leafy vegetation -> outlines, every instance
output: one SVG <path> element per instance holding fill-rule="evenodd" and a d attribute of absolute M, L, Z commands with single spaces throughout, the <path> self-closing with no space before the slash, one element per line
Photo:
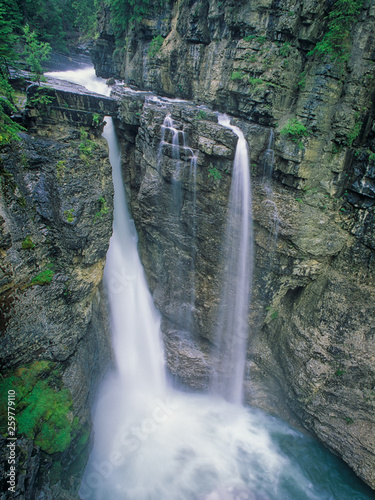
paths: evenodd
<path fill-rule="evenodd" d="M 350 147 L 351 147 L 353 143 L 358 137 L 362 128 L 363 124 L 363 122 L 359 120 L 360 121 L 356 121 L 356 122 L 350 130 L 347 135 L 347 142 Z"/>
<path fill-rule="evenodd" d="M 161 49 L 162 45 L 164 41 L 164 38 L 159 34 L 153 38 L 150 44 L 148 51 L 148 56 L 151 58 L 155 57 L 155 55 L 159 53 Z"/>
<path fill-rule="evenodd" d="M 36 276 L 31 280 L 31 282 L 30 286 L 40 285 L 41 286 L 45 285 L 50 284 L 53 278 L 54 274 L 53 270 L 49 269 L 44 269 L 46 270 L 42 271 Z"/>
<path fill-rule="evenodd" d="M 77 418 L 72 419 L 68 417 L 72 409 L 72 399 L 69 390 L 62 387 L 61 374 L 56 364 L 50 361 L 36 361 L 31 364 L 19 368 L 11 375 L 2 378 L 0 385 L 1 396 L 5 399 L 9 390 L 14 390 L 16 395 L 15 407 L 16 409 L 17 433 L 32 439 L 44 451 L 48 453 L 62 452 L 68 447 L 77 428 L 79 423 Z"/>
<path fill-rule="evenodd" d="M 97 147 L 97 144 L 93 141 L 89 139 L 88 138 L 88 134 L 82 127 L 80 130 L 81 142 L 79 145 L 79 149 L 81 153 L 80 157 L 84 162 L 89 163 L 89 158 Z"/>
<path fill-rule="evenodd" d="M 238 71 L 233 71 L 231 75 L 231 80 L 242 80 L 243 76 L 244 76 L 242 72 Z"/>
<path fill-rule="evenodd" d="M 343 63 L 348 59 L 351 40 L 350 41 L 351 28 L 362 8 L 364 0 L 336 0 L 334 5 L 328 16 L 328 30 L 321 41 L 317 43 L 313 50 L 308 53 L 308 55 L 318 54 L 322 56 L 328 54 L 333 60 L 337 59 Z"/>
<path fill-rule="evenodd" d="M 281 57 L 286 58 L 288 57 L 291 51 L 292 47 L 290 42 L 286 42 L 280 47 L 279 52 Z"/>
<path fill-rule="evenodd" d="M 219 171 L 216 167 L 211 167 L 213 168 L 209 168 L 208 172 L 208 177 L 212 177 L 215 180 L 220 180 L 222 177 L 221 173 Z"/>
<path fill-rule="evenodd" d="M 95 220 L 101 218 L 101 217 L 109 212 L 109 209 L 106 201 L 104 197 L 100 197 L 98 201 L 99 201 L 100 205 L 100 209 L 95 215 Z"/>
<path fill-rule="evenodd" d="M 31 31 L 29 26 L 27 23 L 23 28 L 23 32 L 25 39 L 25 49 L 26 61 L 30 67 L 36 81 L 40 84 L 41 79 L 43 72 L 42 63 L 47 60 L 52 49 L 50 44 L 47 42 L 40 42 L 35 31 Z"/>
<path fill-rule="evenodd" d="M 74 221 L 74 209 L 69 209 L 71 210 L 65 210 L 64 212 L 64 216 L 66 219 L 66 221 L 70 223 Z"/>
<path fill-rule="evenodd" d="M 35 247 L 35 245 L 30 235 L 29 235 L 23 240 L 22 245 L 22 249 L 31 249 Z"/>
<path fill-rule="evenodd" d="M 144 17 L 160 8 L 164 4 L 163 0 L 104 0 L 104 4 L 109 7 L 111 14 L 111 18 L 112 24 L 116 38 L 120 38 L 122 33 L 129 27 L 129 25 L 139 21 Z"/>
<path fill-rule="evenodd" d="M 302 141 L 301 143 L 302 138 L 308 136 L 308 132 L 306 127 L 297 119 L 289 119 L 286 125 L 280 131 L 282 135 L 287 136 L 287 138 L 298 144 L 299 147 L 302 147 Z"/>

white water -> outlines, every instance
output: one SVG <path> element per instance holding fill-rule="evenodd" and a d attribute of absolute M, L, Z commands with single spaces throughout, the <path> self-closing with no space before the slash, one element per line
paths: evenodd
<path fill-rule="evenodd" d="M 263 186 L 266 198 L 263 202 L 265 212 L 269 214 L 269 230 L 270 232 L 268 245 L 269 259 L 271 264 L 276 247 L 280 225 L 280 219 L 277 205 L 274 198 L 274 194 L 271 186 L 271 182 L 275 157 L 273 148 L 274 142 L 274 133 L 271 128 L 268 145 L 263 157 Z"/>
<path fill-rule="evenodd" d="M 171 187 L 169 195 L 169 213 L 165 214 L 169 224 L 164 228 L 178 240 L 180 235 L 184 233 L 182 226 L 187 223 L 183 219 L 182 213 L 189 205 L 190 225 L 190 238 L 186 238 L 178 248 L 179 258 L 175 257 L 177 261 L 176 271 L 172 281 L 176 289 L 170 290 L 181 306 L 173 311 L 173 320 L 183 332 L 189 336 L 193 322 L 193 314 L 195 310 L 195 273 L 196 251 L 196 222 L 197 218 L 196 207 L 196 185 L 198 153 L 186 144 L 186 136 L 181 124 L 174 121 L 171 115 L 167 113 L 161 126 L 161 137 L 158 154 L 157 169 L 160 175 L 170 169 L 168 182 Z M 167 105 L 165 102 L 160 102 L 164 111 Z M 173 161 L 171 166 L 169 155 Z M 189 248 L 185 249 L 188 241 Z"/>
<path fill-rule="evenodd" d="M 94 420 L 94 445 L 80 489 L 80 498 L 96 500 L 363 500 L 371 498 L 359 483 L 352 479 L 348 470 L 342 468 L 337 460 L 310 440 L 278 420 L 260 412 L 229 403 L 220 398 L 176 392 L 166 383 L 159 325 L 159 316 L 152 303 L 137 252 L 137 240 L 134 226 L 128 214 L 121 176 L 119 153 L 112 126 L 109 122 L 105 133 L 110 146 L 115 188 L 115 209 L 114 232 L 111 242 L 105 273 L 110 302 L 113 333 L 113 342 L 117 368 L 107 376 L 99 391 Z M 67 79 L 66 73 L 60 73 L 59 78 Z"/>
<path fill-rule="evenodd" d="M 219 124 L 232 130 L 238 137 L 233 168 L 233 172 L 228 204 L 228 212 L 223 254 L 224 262 L 224 270 L 222 274 L 222 282 L 223 290 L 220 301 L 216 339 L 216 343 L 218 347 L 218 362 L 214 369 L 212 385 L 214 393 L 223 397 L 229 401 L 236 403 L 242 403 L 242 392 L 248 335 L 248 315 L 251 296 L 253 256 L 252 217 L 252 209 L 248 146 L 243 133 L 239 128 L 230 124 L 230 119 L 225 115 L 219 115 Z"/>

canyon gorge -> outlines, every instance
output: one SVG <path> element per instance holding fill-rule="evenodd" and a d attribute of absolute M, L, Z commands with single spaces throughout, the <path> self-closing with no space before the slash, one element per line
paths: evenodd
<path fill-rule="evenodd" d="M 218 115 L 225 112 L 233 126 L 240 128 L 249 147 L 252 203 L 253 265 L 251 301 L 247 299 L 248 332 L 242 391 L 244 403 L 280 417 L 317 440 L 348 464 L 370 488 L 375 489 L 375 314 L 375 108 L 375 2 L 364 2 L 351 25 L 350 40 L 345 40 L 345 56 L 336 57 L 313 50 L 328 32 L 328 4 L 320 0 L 301 2 L 258 0 L 251 1 L 180 0 L 166 2 L 118 35 L 114 32 L 109 9 L 103 7 L 100 17 L 100 35 L 90 51 L 97 76 L 114 80 L 105 89 L 106 96 L 52 78 L 39 88 L 14 79 L 13 84 L 28 95 L 20 142 L 2 148 L 1 155 L 1 351 L 4 395 L 15 383 L 19 392 L 18 487 L 24 498 L 76 499 L 91 445 L 91 410 L 99 381 L 112 362 L 107 297 L 102 281 L 113 221 L 113 185 L 106 141 L 101 137 L 106 116 L 112 116 L 121 151 L 122 173 L 129 208 L 138 236 L 138 250 L 155 306 L 159 311 L 168 374 L 175 384 L 201 393 L 209 390 L 212 366 L 219 366 L 215 335 L 222 321 L 219 312 L 225 263 L 223 243 L 238 134 L 218 121 Z M 59 408 L 54 417 L 48 408 Z M 35 401 L 45 401 L 42 410 Z"/>

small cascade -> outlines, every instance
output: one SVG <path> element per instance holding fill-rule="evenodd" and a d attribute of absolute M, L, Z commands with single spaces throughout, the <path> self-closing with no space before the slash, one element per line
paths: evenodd
<path fill-rule="evenodd" d="M 161 138 L 158 155 L 158 171 L 161 176 L 163 172 L 163 151 L 171 149 L 170 155 L 174 161 L 173 172 L 169 173 L 171 181 L 170 212 L 170 229 L 176 226 L 176 233 L 183 232 L 177 230 L 182 224 L 181 213 L 186 202 L 190 205 L 189 213 L 191 214 L 191 244 L 187 253 L 180 249 L 180 258 L 178 264 L 176 281 L 179 285 L 180 291 L 184 289 L 184 297 L 182 297 L 180 310 L 176 314 L 176 321 L 187 331 L 191 330 L 195 300 L 196 223 L 196 193 L 197 165 L 198 155 L 186 143 L 186 136 L 184 130 L 175 123 L 170 114 L 166 114 L 161 129 Z M 190 201 L 188 193 L 193 193 Z"/>
<path fill-rule="evenodd" d="M 218 362 L 214 368 L 213 381 L 213 392 L 234 403 L 242 403 L 242 391 L 248 335 L 248 315 L 251 296 L 253 255 L 252 214 L 251 185 L 250 180 L 248 145 L 242 131 L 237 127 L 230 124 L 229 118 L 225 115 L 219 115 L 219 124 L 231 129 L 238 137 L 233 169 L 233 174 L 229 197 L 227 222 L 225 234 L 223 255 L 224 261 L 224 266 L 222 279 L 223 289 L 221 296 L 216 337 L 216 343 L 218 350 Z"/>
<path fill-rule="evenodd" d="M 267 149 L 266 149 L 263 160 L 263 176 L 264 182 L 268 182 L 272 177 L 273 168 L 274 162 L 274 152 L 273 148 L 274 140 L 274 133 L 272 129 L 270 131 L 270 135 Z"/>
<path fill-rule="evenodd" d="M 269 215 L 270 222 L 269 227 L 270 234 L 268 246 L 269 250 L 270 260 L 271 262 L 276 247 L 280 222 L 277 205 L 274 199 L 274 195 L 271 184 L 274 162 L 274 132 L 271 128 L 268 145 L 263 157 L 263 186 L 266 198 L 263 202 L 266 211 Z"/>

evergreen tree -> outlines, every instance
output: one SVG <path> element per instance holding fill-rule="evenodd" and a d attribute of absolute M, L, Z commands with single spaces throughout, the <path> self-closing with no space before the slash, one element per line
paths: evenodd
<path fill-rule="evenodd" d="M 28 23 L 23 29 L 26 44 L 25 47 L 26 62 L 30 65 L 30 68 L 34 75 L 35 80 L 40 84 L 41 78 L 43 74 L 42 62 L 46 61 L 49 57 L 51 50 L 51 45 L 47 42 L 39 42 L 35 31 L 31 31 Z"/>

